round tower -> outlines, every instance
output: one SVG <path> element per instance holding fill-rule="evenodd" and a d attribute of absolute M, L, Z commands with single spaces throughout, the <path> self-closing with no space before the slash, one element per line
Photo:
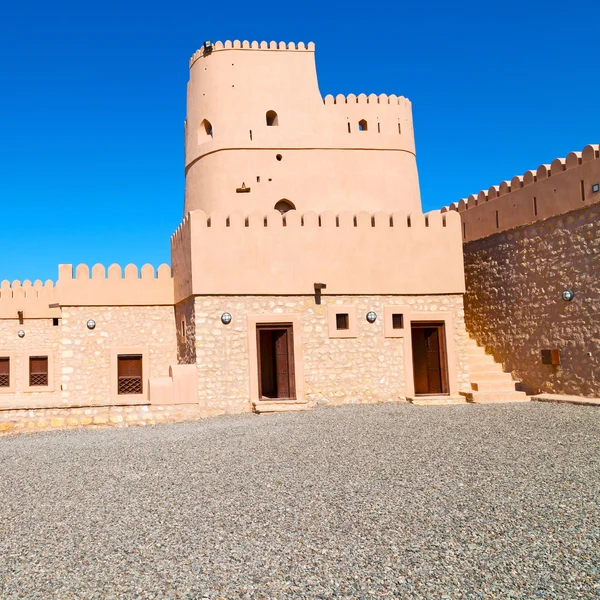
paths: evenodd
<path fill-rule="evenodd" d="M 275 207 L 283 212 L 294 207 L 301 212 L 346 211 L 421 211 L 411 106 L 406 98 L 393 95 L 328 96 L 323 100 L 319 92 L 314 55 L 314 45 L 235 41 L 211 44 L 207 42 L 191 59 L 187 98 L 187 118 L 185 128 L 185 168 L 186 180 L 184 213 L 200 208 L 209 214 L 216 211 L 249 213 L 254 210 L 266 213 Z"/>

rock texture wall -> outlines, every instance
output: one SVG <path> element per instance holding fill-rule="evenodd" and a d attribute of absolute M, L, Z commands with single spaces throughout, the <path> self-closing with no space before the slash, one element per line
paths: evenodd
<path fill-rule="evenodd" d="M 470 333 L 523 382 L 526 391 L 589 396 L 600 396 L 600 287 L 598 281 L 600 270 L 600 205 L 596 204 L 568 213 L 467 243 L 464 247 L 467 293 L 465 297 L 466 324 Z M 559 348 L 561 356 L 561 366 L 542 365 L 540 351 L 546 348 Z M 565 302 L 561 296 L 563 289 L 571 288 L 577 293 L 573 302 Z"/>
<path fill-rule="evenodd" d="M 249 365 L 247 315 L 299 315 L 301 325 L 306 400 L 325 404 L 390 401 L 402 398 L 405 393 L 404 343 L 402 338 L 384 338 L 384 305 L 408 305 L 412 311 L 423 313 L 445 311 L 452 313 L 454 329 L 451 333 L 457 357 L 458 382 L 460 387 L 467 387 L 469 379 L 465 348 L 467 337 L 465 328 L 462 295 L 444 296 L 349 296 L 323 297 L 321 305 L 317 305 L 313 296 L 289 296 L 273 297 L 251 296 L 216 296 L 196 298 L 194 307 L 196 336 L 195 347 L 197 357 L 200 405 L 226 412 L 244 412 L 250 410 Z M 358 332 L 356 338 L 344 339 L 331 339 L 328 334 L 327 307 L 331 303 L 356 307 Z M 224 327 L 219 317 L 226 311 L 233 315 L 233 323 Z M 379 315 L 375 324 L 369 324 L 364 317 L 371 309 Z"/>

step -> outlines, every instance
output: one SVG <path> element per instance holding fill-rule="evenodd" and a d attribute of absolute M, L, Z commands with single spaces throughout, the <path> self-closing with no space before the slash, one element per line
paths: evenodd
<path fill-rule="evenodd" d="M 494 370 L 477 372 L 475 373 L 471 372 L 471 380 L 476 382 L 509 381 L 515 383 L 510 373 L 506 373 L 500 369 L 498 370 Z"/>
<path fill-rule="evenodd" d="M 474 363 L 469 362 L 469 370 L 471 374 L 482 373 L 504 373 L 502 365 L 498 363 L 493 362 L 485 363 Z"/>
<path fill-rule="evenodd" d="M 414 405 L 427 406 L 449 405 L 458 404 L 465 404 L 466 400 L 462 395 L 422 395 L 418 396 L 407 397 L 407 401 Z"/>
<path fill-rule="evenodd" d="M 272 413 L 289 412 L 308 411 L 310 408 L 307 401 L 275 401 L 262 400 L 253 402 L 253 409 L 255 413 L 259 414 Z"/>
<path fill-rule="evenodd" d="M 498 403 L 521 402 L 530 402 L 530 398 L 523 392 L 517 391 L 493 392 L 486 392 L 472 391 L 470 392 L 461 392 L 466 398 L 468 402 L 477 403 Z"/>
<path fill-rule="evenodd" d="M 484 354 L 480 355 L 474 356 L 469 356 L 468 359 L 469 364 L 477 365 L 482 364 L 494 364 L 495 362 L 492 356 Z"/>
<path fill-rule="evenodd" d="M 471 380 L 471 386 L 474 391 L 485 392 L 505 392 L 516 391 L 515 384 L 517 383 L 510 378 L 507 380 L 502 380 L 482 381 L 478 377 L 476 381 Z"/>

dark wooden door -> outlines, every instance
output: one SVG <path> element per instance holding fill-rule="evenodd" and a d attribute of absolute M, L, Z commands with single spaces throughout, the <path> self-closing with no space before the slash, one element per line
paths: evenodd
<path fill-rule="evenodd" d="M 270 324 L 266 325 L 257 325 L 258 372 L 259 398 L 295 399 L 295 376 L 293 342 L 293 329 L 291 325 L 285 324 Z"/>
<path fill-rule="evenodd" d="M 413 356 L 413 362 L 415 394 L 428 395 L 448 394 L 448 385 L 447 362 L 444 323 L 411 323 L 411 333 Z"/>

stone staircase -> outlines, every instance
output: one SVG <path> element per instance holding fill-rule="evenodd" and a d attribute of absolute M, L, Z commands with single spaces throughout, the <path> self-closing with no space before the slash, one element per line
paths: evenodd
<path fill-rule="evenodd" d="M 512 378 L 511 374 L 504 372 L 501 364 L 495 362 L 492 356 L 486 353 L 484 348 L 478 345 L 474 339 L 469 338 L 467 347 L 471 385 L 471 390 L 461 392 L 469 402 L 480 403 L 526 402 L 530 401 L 525 392 L 516 390 L 516 382 Z"/>
<path fill-rule="evenodd" d="M 307 411 L 311 408 L 306 400 L 286 400 L 282 401 L 272 400 L 261 400 L 252 402 L 253 411 L 258 414 L 263 414 L 285 412 L 290 412 Z"/>

